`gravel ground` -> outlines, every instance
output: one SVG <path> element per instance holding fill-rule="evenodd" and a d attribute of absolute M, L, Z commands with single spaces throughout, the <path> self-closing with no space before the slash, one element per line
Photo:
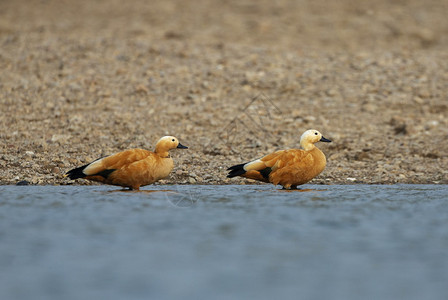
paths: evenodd
<path fill-rule="evenodd" d="M 327 168 L 313 183 L 448 183 L 448 17 L 448 2 L 443 0 L 375 1 L 287 1 L 125 1 L 23 1 L 0 1 L 0 184 L 72 184 L 62 176 L 67 170 L 102 156 L 135 147 L 151 149 L 161 135 L 174 135 L 191 149 L 173 152 L 176 167 L 171 176 L 161 183 L 219 184 L 251 182 L 243 179 L 225 178 L 227 167 L 280 149 L 298 147 L 300 135 L 307 129 L 317 129 L 334 143 L 319 145 L 329 158 Z"/>

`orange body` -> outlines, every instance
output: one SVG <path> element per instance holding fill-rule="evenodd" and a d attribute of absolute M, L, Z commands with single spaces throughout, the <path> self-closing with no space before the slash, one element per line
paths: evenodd
<path fill-rule="evenodd" d="M 228 178 L 239 176 L 260 181 L 271 183 L 275 185 L 281 185 L 286 189 L 294 188 L 308 182 L 321 173 L 324 169 L 326 165 L 326 159 L 324 153 L 315 146 L 314 144 L 320 141 L 325 142 L 330 142 L 330 140 L 326 139 L 317 130 L 308 130 L 302 136 L 300 142 L 303 149 L 280 150 L 256 160 L 243 164 L 233 166 L 228 169 L 229 171 Z"/>
<path fill-rule="evenodd" d="M 173 160 L 169 157 L 163 158 L 152 152 L 141 149 L 131 149 L 116 154 L 97 161 L 88 166 L 85 171 L 89 174 L 97 174 L 107 170 L 115 170 L 106 177 L 99 175 L 88 175 L 83 178 L 107 184 L 133 188 L 138 190 L 140 186 L 148 185 L 153 183 L 168 176 L 174 166 Z"/>
<path fill-rule="evenodd" d="M 83 178 L 89 180 L 107 184 L 120 186 L 138 190 L 142 186 L 148 185 L 153 183 L 168 176 L 174 166 L 173 160 L 169 155 L 168 150 L 176 148 L 187 148 L 179 143 L 175 137 L 165 137 L 160 139 L 156 146 L 155 152 L 142 149 L 132 149 L 99 159 L 89 164 L 69 171 L 66 175 L 71 179 Z"/>
<path fill-rule="evenodd" d="M 271 183 L 275 185 L 281 185 L 286 189 L 307 183 L 322 172 L 326 165 L 326 159 L 324 154 L 317 147 L 310 151 L 307 151 L 298 149 L 282 150 L 275 152 L 260 159 L 256 166 L 248 166 L 248 171 L 240 176 L 243 177 Z M 263 176 L 261 170 L 264 170 L 269 167 L 271 170 L 268 176 Z"/>

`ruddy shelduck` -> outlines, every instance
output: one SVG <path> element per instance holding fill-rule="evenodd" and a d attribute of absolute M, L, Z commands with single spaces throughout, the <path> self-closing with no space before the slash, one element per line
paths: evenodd
<path fill-rule="evenodd" d="M 71 179 L 83 178 L 89 180 L 117 186 L 127 187 L 132 190 L 138 190 L 142 186 L 148 185 L 153 183 L 168 176 L 174 166 L 173 161 L 169 154 L 169 150 L 177 148 L 184 149 L 189 148 L 179 143 L 178 139 L 172 136 L 164 136 L 156 144 L 154 152 L 142 149 L 133 149 L 127 150 L 105 157 L 96 160 L 83 166 L 68 171 L 65 176 Z"/>
<path fill-rule="evenodd" d="M 300 144 L 303 149 L 298 149 L 280 150 L 250 162 L 233 166 L 227 169 L 230 171 L 227 177 L 232 178 L 238 176 L 274 184 L 275 185 L 282 185 L 284 189 L 296 189 L 298 185 L 305 184 L 318 175 L 323 171 L 326 165 L 326 158 L 323 152 L 314 145 L 318 142 L 332 142 L 328 139 L 324 138 L 320 132 L 316 130 L 307 130 L 302 135 L 300 139 Z"/>

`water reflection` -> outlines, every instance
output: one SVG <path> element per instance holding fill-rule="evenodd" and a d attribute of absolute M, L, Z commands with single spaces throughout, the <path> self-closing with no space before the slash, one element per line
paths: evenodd
<path fill-rule="evenodd" d="M 447 186 L 370 186 L 366 185 L 332 186 L 305 185 L 301 190 L 280 190 L 270 185 L 232 186 L 156 186 L 138 191 L 119 190 L 106 186 L 0 187 L 0 299 L 84 299 L 97 298 L 118 299 L 155 299 L 186 298 L 193 299 L 230 298 L 234 295 L 256 299 L 295 298 L 298 294 L 307 299 L 395 299 L 396 295 L 408 299 L 444 299 L 448 279 L 448 238 L 448 216 Z"/>
<path fill-rule="evenodd" d="M 169 192 L 176 193 L 176 191 L 174 190 L 153 190 L 142 190 L 144 189 L 139 190 L 121 189 L 117 189 L 115 190 L 109 190 L 104 192 L 107 193 L 118 193 L 116 192 L 123 193 L 137 193 L 149 194 L 161 192 Z"/>
<path fill-rule="evenodd" d="M 315 192 L 328 191 L 328 189 L 317 189 L 301 188 L 303 189 L 297 188 L 299 189 L 280 189 L 276 191 L 285 192 Z"/>

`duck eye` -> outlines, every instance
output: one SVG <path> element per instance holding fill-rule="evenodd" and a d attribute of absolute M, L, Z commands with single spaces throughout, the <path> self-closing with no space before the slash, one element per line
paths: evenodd
<path fill-rule="evenodd" d="M 317 131 L 316 133 L 315 131 L 315 135 L 318 135 Z"/>
<path fill-rule="evenodd" d="M 176 139 L 172 139 L 173 143 L 175 140 Z"/>

